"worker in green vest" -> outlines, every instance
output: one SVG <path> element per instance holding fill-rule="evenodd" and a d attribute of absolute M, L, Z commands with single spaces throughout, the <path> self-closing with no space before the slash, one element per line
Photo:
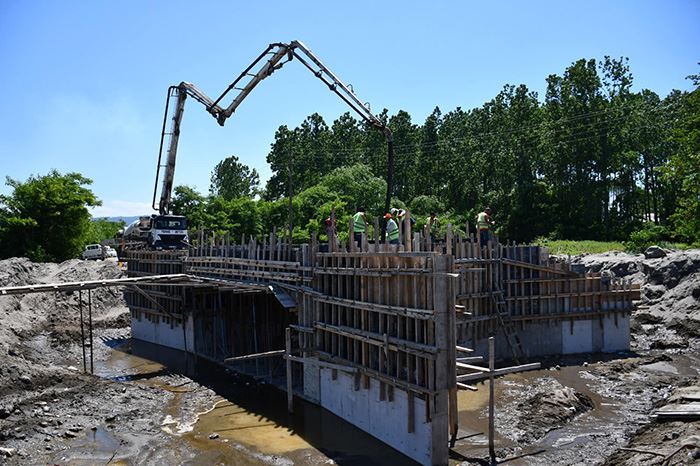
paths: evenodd
<path fill-rule="evenodd" d="M 391 244 L 399 244 L 399 228 L 396 222 L 392 217 L 392 213 L 386 213 L 384 217 L 387 221 L 386 230 L 390 245 Z"/>
<path fill-rule="evenodd" d="M 362 208 L 358 208 L 356 213 L 353 216 L 353 221 L 354 241 L 357 242 L 358 247 L 362 248 L 362 235 L 367 232 L 368 223 L 365 216 L 364 209 Z"/>
<path fill-rule="evenodd" d="M 482 212 L 477 215 L 477 219 L 476 223 L 481 245 L 488 245 L 490 229 L 495 223 L 491 216 L 491 210 L 488 206 Z"/>

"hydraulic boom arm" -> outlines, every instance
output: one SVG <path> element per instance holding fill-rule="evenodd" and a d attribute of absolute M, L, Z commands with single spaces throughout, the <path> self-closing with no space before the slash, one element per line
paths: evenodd
<path fill-rule="evenodd" d="M 184 82 L 169 88 L 162 132 L 153 200 L 153 208 L 155 209 L 156 197 L 160 168 L 165 167 L 158 210 L 162 216 L 169 213 L 180 128 L 186 97 L 190 96 L 204 105 L 207 111 L 215 117 L 218 123 L 222 126 L 244 100 L 260 82 L 294 58 L 299 61 L 355 111 L 362 119 L 383 132 L 387 140 L 388 152 L 387 190 L 385 204 L 385 211 L 389 211 L 393 172 L 393 135 L 388 126 L 374 115 L 369 108 L 302 43 L 296 40 L 288 44 L 282 43 L 274 43 L 269 45 L 227 88 L 214 102 L 191 83 Z M 170 131 L 166 132 L 170 101 L 173 96 L 177 98 Z M 239 92 L 225 109 L 218 104 L 232 91 Z M 170 138 L 167 148 L 166 165 L 161 165 L 166 136 Z"/>

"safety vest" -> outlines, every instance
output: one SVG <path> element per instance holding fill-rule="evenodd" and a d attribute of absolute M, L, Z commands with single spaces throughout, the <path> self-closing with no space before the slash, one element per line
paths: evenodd
<path fill-rule="evenodd" d="M 366 225 L 363 218 L 363 214 L 361 212 L 357 212 L 357 213 L 353 215 L 354 227 L 354 233 L 364 233 L 366 229 Z"/>
<path fill-rule="evenodd" d="M 387 223 L 387 229 L 388 237 L 390 241 L 399 239 L 399 230 L 398 226 L 394 220 L 393 219 L 389 219 Z"/>
<path fill-rule="evenodd" d="M 488 216 L 489 215 L 484 212 L 482 212 L 478 214 L 477 219 L 477 228 L 480 230 L 488 230 L 490 226 L 490 225 L 488 221 Z"/>

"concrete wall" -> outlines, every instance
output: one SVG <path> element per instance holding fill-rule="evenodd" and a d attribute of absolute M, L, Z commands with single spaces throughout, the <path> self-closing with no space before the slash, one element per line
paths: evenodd
<path fill-rule="evenodd" d="M 422 464 L 431 464 L 432 424 L 425 420 L 425 401 L 414 396 L 415 429 L 412 433 L 408 433 L 408 393 L 402 390 L 394 389 L 394 401 L 379 401 L 379 382 L 370 378 L 370 388 L 354 390 L 354 377 L 341 371 L 337 371 L 337 378 L 332 380 L 332 369 L 320 368 L 320 402 L 321 406 L 413 459 Z"/>
<path fill-rule="evenodd" d="M 140 319 L 132 315 L 131 322 L 131 330 L 132 338 L 180 350 L 185 350 L 185 339 L 187 346 L 187 351 L 193 351 L 193 345 L 194 341 L 192 315 L 188 316 L 185 325 L 186 330 L 184 333 L 182 325 L 165 323 L 160 316 L 156 316 L 157 323 L 146 318 L 142 310 L 140 313 Z"/>
<path fill-rule="evenodd" d="M 604 323 L 602 339 L 602 351 L 607 352 L 628 351 L 630 348 L 630 314 L 621 313 L 616 316 L 612 315 L 606 316 L 603 321 Z"/>
<path fill-rule="evenodd" d="M 593 341 L 592 330 L 593 326 L 591 320 L 573 320 L 563 323 L 561 330 L 562 336 L 562 345 L 561 354 L 568 354 L 589 353 L 593 352 Z"/>
<path fill-rule="evenodd" d="M 630 347 L 630 315 L 625 313 L 610 314 L 592 319 L 578 319 L 550 321 L 548 325 L 545 321 L 531 322 L 525 325 L 525 329 L 518 332 L 521 344 L 528 357 L 604 352 L 608 353 L 622 351 L 628 351 Z M 496 336 L 496 354 L 498 359 L 512 359 L 512 354 L 503 333 L 499 332 Z M 461 343 L 466 346 L 475 348 L 474 355 L 488 358 L 488 339 L 482 339 L 474 343 L 470 340 Z"/>
<path fill-rule="evenodd" d="M 304 364 L 303 365 L 303 388 L 304 396 L 309 400 L 315 403 L 320 404 L 321 395 L 320 390 L 320 368 L 318 364 L 309 362 Z"/>

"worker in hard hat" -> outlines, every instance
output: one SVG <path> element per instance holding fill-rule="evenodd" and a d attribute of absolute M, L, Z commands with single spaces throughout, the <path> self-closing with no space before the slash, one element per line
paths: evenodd
<path fill-rule="evenodd" d="M 488 206 L 483 211 L 478 214 L 476 222 L 477 224 L 477 229 L 479 233 L 479 239 L 481 245 L 487 245 L 490 238 L 490 230 L 495 224 L 491 216 L 491 210 Z"/>
<path fill-rule="evenodd" d="M 353 216 L 353 221 L 354 241 L 357 242 L 358 247 L 362 248 L 362 235 L 367 232 L 368 225 L 363 208 L 358 208 L 356 212 Z"/>
<path fill-rule="evenodd" d="M 392 216 L 396 217 L 397 219 L 397 223 L 403 222 L 407 219 L 406 218 L 407 211 L 403 209 L 393 209 L 391 210 L 396 210 L 396 213 L 392 212 Z M 414 217 L 410 217 L 410 222 L 412 228 L 416 223 L 416 219 Z M 405 232 L 407 226 L 405 224 L 404 226 L 404 230 Z"/>
<path fill-rule="evenodd" d="M 386 213 L 384 217 L 387 222 L 386 227 L 386 231 L 388 239 L 390 244 L 399 244 L 399 230 L 398 226 L 396 222 L 392 217 L 392 213 Z"/>

